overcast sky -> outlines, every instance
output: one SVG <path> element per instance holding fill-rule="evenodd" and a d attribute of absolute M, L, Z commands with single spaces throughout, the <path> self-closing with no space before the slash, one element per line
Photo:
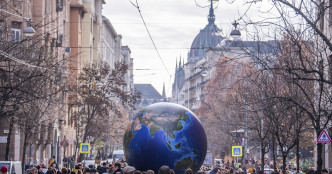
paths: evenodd
<path fill-rule="evenodd" d="M 162 59 L 167 69 L 166 70 L 155 49 L 150 39 L 137 9 L 131 4 L 129 0 L 106 0 L 106 4 L 104 5 L 103 14 L 110 20 L 118 34 L 121 34 L 123 39 L 123 45 L 128 45 L 131 50 L 131 54 L 134 59 L 134 83 L 145 84 L 152 84 L 161 94 L 163 85 L 165 82 L 166 94 L 170 98 L 172 90 L 172 84 L 174 76 L 176 60 L 185 58 L 186 62 L 189 49 L 195 37 L 208 23 L 207 17 L 209 13 L 209 8 L 202 8 L 196 5 L 195 0 L 138 0 L 140 10 Z M 245 10 L 244 4 L 239 2 L 231 4 L 224 1 L 220 1 L 215 8 L 215 13 L 216 19 L 215 24 L 223 30 L 222 35 L 228 36 L 232 28 L 231 24 L 234 20 L 239 18 L 239 14 L 243 14 Z M 197 0 L 197 3 L 202 6 L 210 5 L 207 0 Z M 132 0 L 135 4 L 136 0 Z"/>

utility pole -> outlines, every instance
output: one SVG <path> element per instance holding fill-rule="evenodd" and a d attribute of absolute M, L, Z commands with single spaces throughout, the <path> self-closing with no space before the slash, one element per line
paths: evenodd
<path fill-rule="evenodd" d="M 245 108 L 244 112 L 245 114 L 245 125 L 244 136 L 243 153 L 242 163 L 242 167 L 245 167 L 246 163 L 246 161 L 248 158 L 247 152 L 248 150 L 248 108 L 247 97 L 248 93 L 246 92 L 245 91 L 245 96 L 244 100 Z M 246 171 L 245 172 L 246 174 Z"/>

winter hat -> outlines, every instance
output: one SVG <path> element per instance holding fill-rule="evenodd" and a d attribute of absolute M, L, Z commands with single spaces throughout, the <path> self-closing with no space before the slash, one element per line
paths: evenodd
<path fill-rule="evenodd" d="M 1 169 L 2 174 L 3 173 L 7 173 L 8 172 L 8 168 L 6 166 L 2 166 Z"/>
<path fill-rule="evenodd" d="M 126 166 L 123 170 L 124 173 L 128 173 L 133 172 L 136 170 L 134 167 L 130 166 Z"/>

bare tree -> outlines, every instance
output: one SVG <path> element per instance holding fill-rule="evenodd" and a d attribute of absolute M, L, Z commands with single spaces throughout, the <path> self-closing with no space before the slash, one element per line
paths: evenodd
<path fill-rule="evenodd" d="M 123 109 L 127 108 L 134 109 L 134 104 L 139 100 L 140 96 L 138 92 L 127 91 L 123 88 L 126 83 L 124 80 L 124 76 L 127 72 L 128 67 L 125 63 L 119 62 L 115 64 L 115 69 L 110 69 L 107 63 L 103 63 L 98 67 L 95 65 L 84 68 L 79 77 L 80 82 L 74 89 L 77 93 L 80 99 L 76 104 L 78 110 L 75 114 L 77 146 L 81 143 L 88 141 L 88 137 L 95 139 L 99 138 L 102 135 L 107 134 L 109 129 L 100 129 L 103 127 L 107 127 L 117 123 L 112 123 L 111 121 L 113 117 L 124 117 Z M 81 153 L 80 160 L 82 160 L 83 156 Z M 98 124 L 98 128 L 92 126 Z"/>
<path fill-rule="evenodd" d="M 268 153 L 270 149 L 274 152 L 277 144 L 281 149 L 282 155 L 284 160 L 283 171 L 285 172 L 285 160 L 289 153 L 295 146 L 299 144 L 301 134 L 310 127 L 304 116 L 307 116 L 306 110 L 290 101 L 299 101 L 304 105 L 308 105 L 308 100 L 313 101 L 313 95 L 307 96 L 302 94 L 303 88 L 308 92 L 312 92 L 313 86 L 313 82 L 295 81 L 292 75 L 286 71 L 280 71 L 286 66 L 297 66 L 299 63 L 297 54 L 294 54 L 294 48 L 290 49 L 289 43 L 292 43 L 288 41 L 281 44 L 269 45 L 275 47 L 280 53 L 273 56 L 265 55 L 258 55 L 250 54 L 250 59 L 227 59 L 223 58 L 219 59 L 216 65 L 216 73 L 210 80 L 206 87 L 207 96 L 204 104 L 201 109 L 208 110 L 212 117 L 220 121 L 220 124 L 224 126 L 231 125 L 232 128 L 240 128 L 250 130 L 250 141 L 252 146 L 259 145 L 261 152 L 261 169 L 264 169 L 264 154 Z M 234 65 L 237 65 L 239 72 L 234 69 Z M 302 54 L 307 55 L 303 50 L 302 48 Z M 289 55 L 293 58 L 289 61 Z M 224 129 L 225 133 L 230 129 Z M 250 121 L 245 122 L 246 118 Z M 303 42 L 302 46 L 306 46 Z M 265 68 L 268 64 L 269 68 Z"/>
<path fill-rule="evenodd" d="M 9 131 L 7 140 L 5 160 L 9 160 L 11 137 L 15 127 L 23 132 L 24 137 L 23 164 L 25 159 L 25 149 L 27 142 L 31 141 L 31 137 L 41 133 L 40 131 L 34 131 L 36 126 L 47 125 L 60 116 L 51 113 L 50 110 L 58 110 L 63 104 L 63 98 L 65 83 L 62 78 L 63 66 L 66 62 L 65 58 L 59 60 L 56 45 L 56 40 L 51 35 L 52 28 L 49 26 L 50 32 L 38 33 L 31 37 L 20 37 L 15 32 L 13 33 L 10 23 L 12 17 L 5 13 L 0 13 L 0 75 L 1 79 L 0 86 L 0 115 L 1 119 L 8 120 L 9 124 Z M 16 10 L 16 13 L 20 13 L 15 8 L 18 3 L 14 1 L 4 1 L 0 3 L 0 8 L 8 10 L 6 7 Z M 37 30 L 51 24 L 53 21 L 46 24 L 37 23 L 32 27 Z"/>
<path fill-rule="evenodd" d="M 270 62 L 276 62 L 271 59 L 260 59 L 258 61 L 265 70 L 278 71 L 279 74 L 283 74 L 283 79 L 297 88 L 301 98 L 294 98 L 290 96 L 280 98 L 296 108 L 311 121 L 311 125 L 314 129 L 317 137 L 323 129 L 326 129 L 331 120 L 332 113 L 331 106 L 331 74 L 332 70 L 331 57 L 332 46 L 330 37 L 331 29 L 329 26 L 331 19 L 331 6 L 330 2 L 322 1 L 301 1 L 275 0 L 266 2 L 260 1 L 244 1 L 253 7 L 258 4 L 266 3 L 270 5 L 269 10 L 260 11 L 263 15 L 259 18 L 254 19 L 244 15 L 241 17 L 246 29 L 253 28 L 261 32 L 255 32 L 255 38 L 259 37 L 264 38 L 281 38 L 287 34 L 288 40 L 288 49 L 282 50 L 283 54 L 289 56 L 283 60 L 283 64 L 277 67 L 273 66 Z M 322 144 L 317 144 L 317 170 L 320 171 L 323 163 L 322 158 L 323 148 Z"/>

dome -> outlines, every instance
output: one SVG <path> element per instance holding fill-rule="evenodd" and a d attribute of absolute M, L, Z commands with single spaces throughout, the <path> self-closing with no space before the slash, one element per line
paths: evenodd
<path fill-rule="evenodd" d="M 208 25 L 202 30 L 200 32 L 195 38 L 191 46 L 190 51 L 188 55 L 188 62 L 192 61 L 196 62 L 200 60 L 204 57 L 205 51 L 206 50 L 210 47 L 216 47 L 224 38 L 219 34 L 221 31 L 216 25 L 212 24 L 213 25 Z"/>
<path fill-rule="evenodd" d="M 200 60 L 204 57 L 205 51 L 210 47 L 216 47 L 224 38 L 220 35 L 221 29 L 218 28 L 214 23 L 215 19 L 212 1 L 211 2 L 210 13 L 208 16 L 208 25 L 202 30 L 199 33 L 195 38 L 191 46 L 190 51 L 188 54 L 188 62 L 196 62 Z"/>
<path fill-rule="evenodd" d="M 238 30 L 234 30 L 229 34 L 233 37 L 240 37 L 241 35 L 240 31 Z"/>

